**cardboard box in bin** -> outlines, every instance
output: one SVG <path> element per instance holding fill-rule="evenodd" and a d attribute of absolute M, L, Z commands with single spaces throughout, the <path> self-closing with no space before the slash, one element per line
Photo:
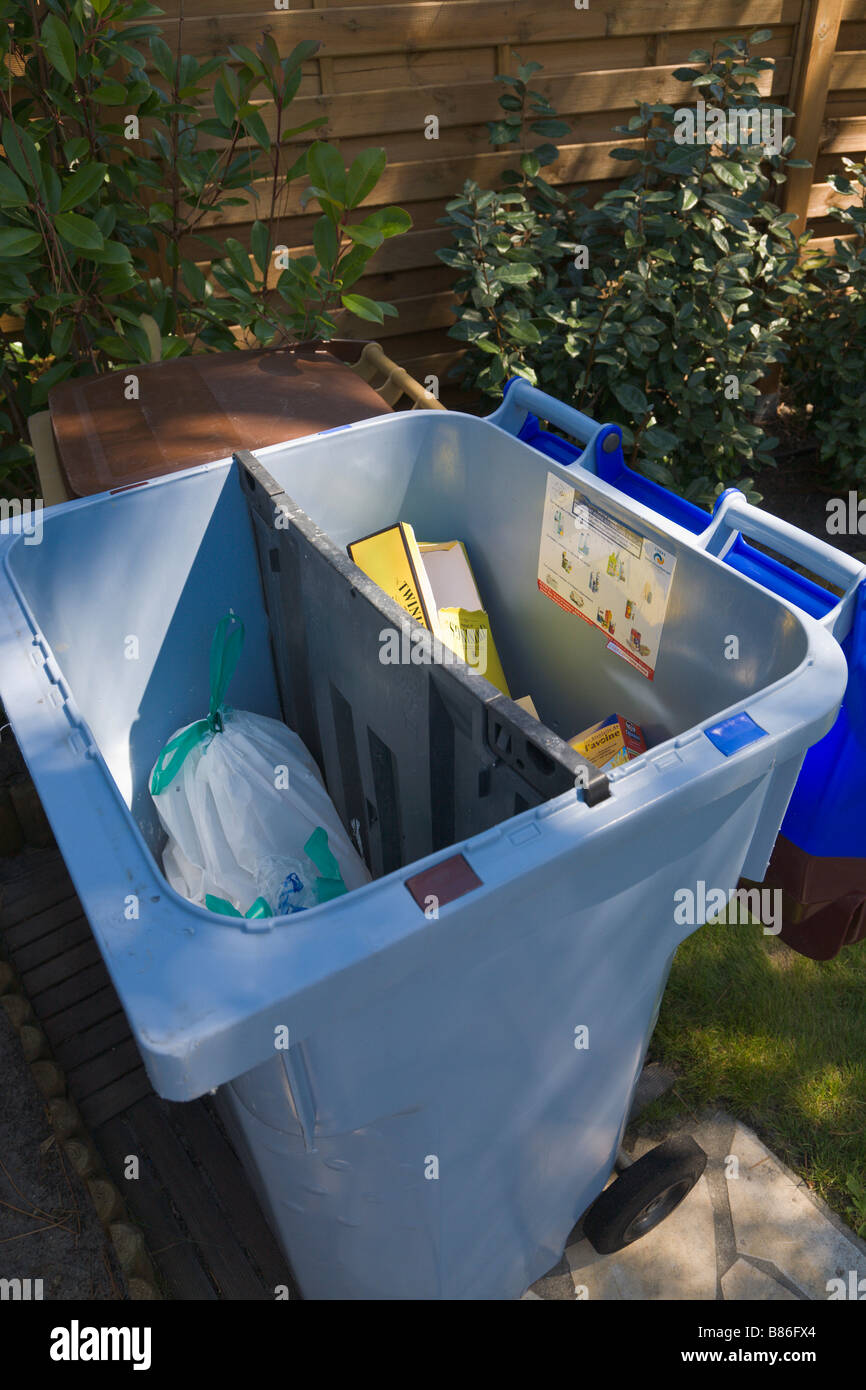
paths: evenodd
<path fill-rule="evenodd" d="M 506 695 L 510 694 L 493 639 L 488 616 L 484 610 L 464 545 L 458 541 L 438 543 L 418 542 L 411 524 L 399 523 L 351 543 L 347 548 L 351 559 L 392 598 L 436 636 L 446 647 L 464 660 Z"/>
<path fill-rule="evenodd" d="M 647 746 L 642 728 L 616 713 L 606 718 L 568 740 L 570 746 L 601 770 L 605 771 L 622 764 L 646 751 Z"/>

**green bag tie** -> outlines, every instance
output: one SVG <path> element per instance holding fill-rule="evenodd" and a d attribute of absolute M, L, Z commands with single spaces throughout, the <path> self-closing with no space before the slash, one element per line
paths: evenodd
<path fill-rule="evenodd" d="M 223 730 L 223 704 L 227 688 L 236 668 L 244 640 L 245 627 L 242 621 L 231 612 L 220 620 L 214 633 L 210 655 L 210 703 L 207 717 L 196 721 L 169 741 L 163 748 L 155 764 L 150 787 L 151 795 L 158 795 L 171 783 L 191 751 L 206 739 Z"/>
<path fill-rule="evenodd" d="M 348 892 L 342 877 L 338 863 L 330 848 L 327 833 L 323 827 L 317 827 L 302 848 L 320 874 L 314 885 L 318 904 L 326 903 Z M 205 904 L 209 911 L 222 915 L 248 919 L 260 919 L 275 916 L 266 900 L 260 895 L 243 915 L 226 899 L 208 894 L 205 898 Z M 208 721 L 198 721 L 204 725 Z"/>
<path fill-rule="evenodd" d="M 325 903 L 348 892 L 342 877 L 337 860 L 330 848 L 327 833 L 321 825 L 311 835 L 303 848 L 305 853 L 319 872 L 319 877 L 314 886 L 319 904 Z"/>
<path fill-rule="evenodd" d="M 240 913 L 228 900 L 208 894 L 205 899 L 205 904 L 208 910 L 218 914 L 251 920 L 271 917 L 274 915 L 269 905 L 263 897 L 258 897 L 244 914 Z"/>

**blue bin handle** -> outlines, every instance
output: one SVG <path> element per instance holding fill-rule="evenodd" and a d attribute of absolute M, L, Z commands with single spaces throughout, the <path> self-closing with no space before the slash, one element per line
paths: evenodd
<path fill-rule="evenodd" d="M 619 445 L 621 437 L 618 427 L 598 423 L 579 411 L 533 386 L 523 378 L 513 378 L 507 384 L 502 404 L 486 418 L 487 422 L 498 426 L 514 436 L 519 434 L 529 412 L 562 430 L 582 446 L 584 451 L 579 460 L 580 465 L 597 474 L 595 459 L 595 444 L 602 432 L 614 436 L 615 444 L 606 446 L 611 449 Z"/>
<path fill-rule="evenodd" d="M 866 575 L 866 565 L 832 546 L 774 515 L 749 503 L 739 489 L 729 489 L 718 499 L 711 524 L 697 540 L 708 553 L 721 557 L 735 541 L 738 533 L 757 541 L 807 569 L 844 592 L 838 603 L 821 619 L 822 624 L 841 642 L 850 628 L 854 612 L 856 590 Z"/>

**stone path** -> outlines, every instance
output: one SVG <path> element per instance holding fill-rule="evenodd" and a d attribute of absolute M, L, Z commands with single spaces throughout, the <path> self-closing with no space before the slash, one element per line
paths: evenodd
<path fill-rule="evenodd" d="M 704 1176 L 677 1210 L 657 1228 L 625 1250 L 610 1256 L 599 1256 L 577 1228 L 560 1264 L 524 1294 L 524 1299 L 789 1301 L 866 1298 L 866 1244 L 767 1149 L 752 1131 L 721 1111 L 684 1127 L 709 1154 Z M 640 1138 L 629 1152 L 635 1159 L 659 1141 Z"/>

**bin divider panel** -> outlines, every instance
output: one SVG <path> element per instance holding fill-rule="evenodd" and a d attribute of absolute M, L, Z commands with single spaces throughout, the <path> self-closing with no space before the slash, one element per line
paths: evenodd
<path fill-rule="evenodd" d="M 381 875 L 490 828 L 520 812 L 573 788 L 579 770 L 585 782 L 584 797 L 591 805 L 609 795 L 608 779 L 555 734 L 457 659 L 441 661 L 442 646 L 358 568 L 247 451 L 235 455 L 243 492 L 249 506 L 271 635 L 274 663 L 284 716 L 316 758 L 341 818 L 375 876 Z M 411 638 L 412 661 L 382 662 L 382 633 L 386 628 Z"/>

